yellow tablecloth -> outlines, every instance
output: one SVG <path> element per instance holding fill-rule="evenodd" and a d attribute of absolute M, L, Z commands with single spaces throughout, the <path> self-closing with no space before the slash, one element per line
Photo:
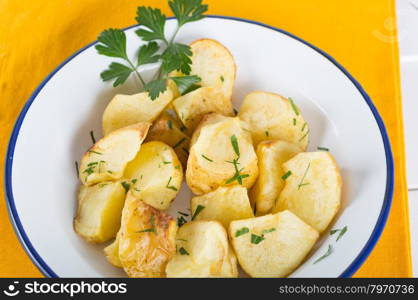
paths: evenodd
<path fill-rule="evenodd" d="M 405 176 L 405 162 L 400 91 L 397 36 L 394 17 L 395 13 L 394 0 L 348 0 L 344 1 L 328 0 L 203 0 L 209 4 L 209 13 L 233 16 L 256 20 L 288 31 L 312 43 L 332 55 L 358 79 L 375 103 L 386 124 L 392 145 L 395 163 L 395 194 L 389 220 L 382 236 L 373 252 L 355 276 L 364 277 L 402 277 L 411 276 L 411 267 L 407 205 L 407 192 Z M 94 40 L 101 31 L 109 27 L 122 28 L 133 24 L 137 5 L 148 5 L 163 8 L 169 15 L 166 0 L 0 0 L 0 156 L 4 157 L 9 136 L 15 120 L 23 105 L 37 85 L 61 62 L 77 50 Z M 32 277 L 41 275 L 25 253 L 18 241 L 9 221 L 3 194 L 1 192 L 0 207 L 0 276 Z"/>

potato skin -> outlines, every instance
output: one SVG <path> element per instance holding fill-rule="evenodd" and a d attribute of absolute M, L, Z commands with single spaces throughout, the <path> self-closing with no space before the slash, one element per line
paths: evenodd
<path fill-rule="evenodd" d="M 120 227 L 120 220 L 125 197 L 125 191 L 120 182 L 116 181 L 117 182 L 106 182 L 92 186 L 80 186 L 78 194 L 78 206 L 76 215 L 74 221 L 74 228 L 75 232 L 89 242 L 96 243 L 105 242 L 115 237 Z"/>
<path fill-rule="evenodd" d="M 320 232 L 324 232 L 340 208 L 341 199 L 342 181 L 341 175 L 335 160 L 329 152 L 323 151 L 317 152 L 307 152 L 298 154 L 290 160 L 283 164 L 283 168 L 285 172 L 290 170 L 293 174 L 285 181 L 285 186 L 280 194 L 273 211 L 274 212 L 285 210 L 291 211 L 311 226 Z M 301 182 L 307 184 L 301 186 Z"/>
<path fill-rule="evenodd" d="M 237 139 L 240 150 L 239 165 L 241 169 L 241 173 L 250 175 L 242 180 L 242 185 L 247 188 L 251 187 L 254 183 L 258 175 L 257 159 L 252 142 L 250 134 L 243 129 L 244 124 L 237 118 L 227 117 L 214 114 L 209 114 L 201 122 L 192 137 L 190 152 L 186 173 L 186 180 L 189 187 L 195 195 L 200 195 L 214 190 L 220 186 L 231 186 L 239 183 L 235 181 L 227 183 L 236 173 L 234 166 L 230 162 L 238 158 L 231 144 L 231 138 L 234 134 Z"/>
<path fill-rule="evenodd" d="M 130 162 L 126 167 L 124 176 L 130 184 L 131 190 L 134 196 L 157 209 L 164 210 L 168 209 L 172 201 L 177 195 L 182 183 L 183 177 L 183 172 L 181 164 L 174 150 L 166 144 L 158 141 L 154 141 L 143 144 L 135 159 Z"/>
<path fill-rule="evenodd" d="M 238 185 L 227 187 L 220 187 L 209 193 L 199 196 L 191 198 L 191 211 L 193 215 L 199 205 L 203 206 L 204 208 L 195 218 L 195 220 L 215 220 L 221 222 L 225 228 L 228 228 L 231 221 L 236 220 L 250 218 L 254 217 L 253 211 L 251 207 L 246 188 Z"/>
<path fill-rule="evenodd" d="M 176 239 L 176 246 L 177 250 L 176 254 L 166 266 L 167 277 L 171 277 L 194 278 L 198 277 L 202 278 L 207 277 L 238 277 L 237 261 L 234 253 L 229 245 L 226 231 L 220 223 L 215 221 L 195 221 L 184 224 L 179 230 Z"/>
<path fill-rule="evenodd" d="M 252 277 L 285 277 L 296 269 L 310 251 L 317 240 L 319 235 L 318 232 L 289 211 L 284 211 L 273 215 L 267 215 L 250 219 L 234 221 L 230 223 L 229 233 L 232 243 L 234 249 L 241 267 Z M 262 241 L 257 244 L 252 242 L 252 234 L 265 237 Z M 247 233 L 237 236 L 237 232 L 245 227 L 249 230 Z M 263 234 L 264 230 L 271 231 Z"/>
<path fill-rule="evenodd" d="M 252 204 L 255 205 L 257 215 L 262 215 L 268 213 L 273 207 L 284 185 L 285 181 L 282 177 L 285 173 L 282 167 L 283 163 L 302 151 L 297 145 L 279 140 L 270 140 L 268 141 L 264 141 L 258 144 L 256 153 L 258 158 L 259 175 L 256 182 L 249 193 Z"/>
<path fill-rule="evenodd" d="M 309 126 L 301 115 L 300 110 L 296 105 L 292 105 L 292 101 L 277 94 L 257 91 L 249 94 L 245 97 L 238 115 L 240 119 L 247 123 L 255 145 L 265 140 L 283 140 L 298 145 L 302 150 L 306 150 L 309 140 Z"/>
<path fill-rule="evenodd" d="M 173 93 L 169 87 L 165 92 L 160 95 L 157 99 L 151 100 L 146 92 L 139 93 L 134 95 L 126 95 L 118 94 L 108 104 L 103 114 L 102 120 L 103 134 L 106 135 L 115 130 L 140 122 L 153 122 L 164 109 L 173 99 Z"/>
<path fill-rule="evenodd" d="M 104 137 L 98 141 L 85 153 L 80 162 L 79 173 L 79 178 L 84 185 L 92 185 L 100 182 L 117 180 L 122 178 L 124 170 L 127 164 L 136 157 L 141 145 L 147 134 L 151 123 L 139 123 L 119 129 Z"/>
<path fill-rule="evenodd" d="M 187 134 L 187 128 L 181 125 L 179 121 L 166 111 L 164 111 L 153 124 L 149 131 L 147 136 L 146 141 L 159 141 L 163 142 L 173 148 L 176 153 L 178 158 L 181 162 L 183 167 L 186 167 L 187 164 L 188 154 L 190 143 L 190 138 Z"/>
<path fill-rule="evenodd" d="M 123 209 L 119 245 L 119 259 L 125 271 L 129 277 L 143 278 L 160 277 L 165 277 L 165 268 L 167 263 L 174 255 L 176 250 L 175 245 L 175 238 L 177 230 L 177 226 L 175 220 L 167 214 L 154 208 L 133 196 L 131 192 L 128 192 L 125 205 Z M 155 229 L 151 233 L 149 229 Z"/>

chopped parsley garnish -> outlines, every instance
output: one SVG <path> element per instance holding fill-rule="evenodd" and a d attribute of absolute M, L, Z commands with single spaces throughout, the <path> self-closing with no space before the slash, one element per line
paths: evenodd
<path fill-rule="evenodd" d="M 90 136 L 93 144 L 97 143 L 96 142 L 96 140 L 94 136 L 94 132 L 92 131 L 90 131 Z"/>
<path fill-rule="evenodd" d="M 92 150 L 88 150 L 88 153 L 93 153 L 99 155 L 104 155 L 102 153 Z"/>
<path fill-rule="evenodd" d="M 201 154 L 202 157 L 210 162 L 213 162 L 213 160 L 203 154 Z"/>
<path fill-rule="evenodd" d="M 330 231 L 330 235 L 332 235 L 338 232 L 339 232 L 339 233 L 336 240 L 337 241 L 347 232 L 348 228 L 349 227 L 345 226 L 341 229 L 335 229 Z"/>
<path fill-rule="evenodd" d="M 238 158 L 240 157 L 240 153 L 237 137 L 234 135 L 232 135 L 230 139 L 231 141 L 232 146 L 234 151 L 238 157 Z"/>
<path fill-rule="evenodd" d="M 289 100 L 292 108 L 296 116 L 298 116 L 300 113 L 298 108 L 294 102 L 292 98 L 289 97 Z"/>
<path fill-rule="evenodd" d="M 179 250 L 179 253 L 182 255 L 189 255 L 188 251 L 183 247 L 182 246 Z"/>
<path fill-rule="evenodd" d="M 177 223 L 178 227 L 180 227 L 186 223 L 187 223 L 187 221 L 183 216 L 179 216 L 177 219 Z"/>
<path fill-rule="evenodd" d="M 205 206 L 199 204 L 196 209 L 192 216 L 192 221 L 200 214 L 203 209 L 205 209 Z"/>
<path fill-rule="evenodd" d="M 124 181 L 122 182 L 121 183 L 121 184 L 125 190 L 125 192 L 128 192 L 130 190 L 131 186 L 128 182 Z"/>
<path fill-rule="evenodd" d="M 269 233 L 270 233 L 276 230 L 276 228 L 269 228 L 271 229 L 266 229 L 262 231 L 262 235 Z"/>
<path fill-rule="evenodd" d="M 310 167 L 310 163 L 309 163 L 301 180 L 299 184 L 298 185 L 298 190 L 302 187 L 307 185 L 310 183 L 304 183 L 304 181 L 306 177 Z"/>
<path fill-rule="evenodd" d="M 163 159 L 163 164 L 168 165 L 166 164 L 171 164 L 173 162 L 168 161 L 164 161 Z"/>
<path fill-rule="evenodd" d="M 224 78 L 221 74 L 220 79 L 223 83 L 224 82 Z"/>
<path fill-rule="evenodd" d="M 132 184 L 137 184 L 135 183 L 139 180 L 135 178 L 131 180 Z"/>
<path fill-rule="evenodd" d="M 288 171 L 281 177 L 283 179 L 281 180 L 286 180 L 288 177 L 292 175 L 292 173 L 290 170 Z"/>
<path fill-rule="evenodd" d="M 180 211 L 176 211 L 181 215 L 182 215 L 186 217 L 190 215 L 188 214 Z"/>
<path fill-rule="evenodd" d="M 175 165 L 175 169 L 180 169 L 180 166 L 178 164 L 176 167 Z"/>
<path fill-rule="evenodd" d="M 303 141 L 307 136 L 308 135 L 310 131 L 308 130 L 299 140 L 299 142 Z"/>
<path fill-rule="evenodd" d="M 179 146 L 184 142 L 186 141 L 186 138 L 183 138 L 172 147 L 175 148 Z"/>
<path fill-rule="evenodd" d="M 324 147 L 317 147 L 317 150 L 321 151 L 325 151 L 329 152 L 329 149 Z"/>
<path fill-rule="evenodd" d="M 307 125 L 307 122 L 305 122 L 301 129 L 302 133 L 303 132 Z"/>
<path fill-rule="evenodd" d="M 76 160 L 75 163 L 76 173 L 77 171 L 76 175 L 77 173 L 77 178 L 79 178 L 79 168 L 78 163 Z"/>
<path fill-rule="evenodd" d="M 249 233 L 249 229 L 248 227 L 244 227 L 236 231 L 235 236 L 236 237 L 238 237 L 247 233 Z"/>
<path fill-rule="evenodd" d="M 265 239 L 264 236 L 254 235 L 256 234 L 251 234 L 251 243 L 254 244 L 258 244 L 264 240 Z"/>
<path fill-rule="evenodd" d="M 265 131 L 266 138 L 267 137 L 269 136 L 269 131 Z"/>
<path fill-rule="evenodd" d="M 314 264 L 315 264 L 326 258 L 332 254 L 333 252 L 333 247 L 330 245 L 329 244 L 327 252 L 315 261 Z"/>
<path fill-rule="evenodd" d="M 173 125 L 172 120 L 168 120 L 167 123 L 167 124 L 169 128 L 169 129 L 173 129 Z"/>
<path fill-rule="evenodd" d="M 297 122 L 296 118 L 293 118 L 293 126 L 296 126 Z"/>
<path fill-rule="evenodd" d="M 149 223 L 150 221 L 151 227 L 151 228 L 146 229 L 139 231 L 138 232 L 138 233 L 147 232 L 152 232 L 157 233 L 156 230 L 155 224 L 154 215 L 151 215 L 150 218 Z"/>
<path fill-rule="evenodd" d="M 170 183 L 172 179 L 171 175 L 166 186 L 166 188 L 176 191 L 178 191 L 178 189 L 174 186 L 170 186 Z"/>
<path fill-rule="evenodd" d="M 100 183 L 98 186 L 101 188 L 109 184 L 110 183 Z"/>

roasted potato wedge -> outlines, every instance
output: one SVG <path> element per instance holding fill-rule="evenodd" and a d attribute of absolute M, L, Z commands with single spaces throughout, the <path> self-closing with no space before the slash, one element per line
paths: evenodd
<path fill-rule="evenodd" d="M 120 179 L 123 175 L 124 170 L 127 164 L 136 157 L 138 152 L 151 124 L 149 123 L 138 123 L 115 131 L 96 142 L 96 144 L 85 153 L 80 162 L 79 173 L 79 177 L 82 183 L 86 185 L 91 185 L 100 182 Z"/>
<path fill-rule="evenodd" d="M 216 220 L 223 224 L 225 228 L 228 228 L 231 221 L 236 220 L 250 218 L 254 217 L 253 211 L 251 207 L 246 188 L 238 185 L 227 187 L 220 187 L 213 191 L 203 195 L 195 197 L 191 199 L 191 210 L 195 220 Z"/>
<path fill-rule="evenodd" d="M 174 256 L 176 251 L 175 245 L 175 239 L 177 230 L 177 226 L 175 221 L 172 217 L 165 213 L 156 209 L 135 197 L 131 192 L 128 192 L 122 214 L 122 218 L 119 241 L 119 258 L 122 266 L 129 277 L 147 278 L 152 277 L 165 277 L 165 269 L 168 261 Z"/>
<path fill-rule="evenodd" d="M 240 109 L 238 116 L 249 125 L 255 145 L 264 140 L 268 140 L 275 139 L 287 141 L 297 145 L 305 152 L 309 141 L 309 127 L 302 116 L 299 109 L 293 101 L 276 94 L 264 92 L 252 92 L 246 96 Z"/>
<path fill-rule="evenodd" d="M 283 189 L 272 212 L 286 210 L 291 211 L 311 226 L 320 232 L 322 232 L 327 228 L 339 209 L 341 200 L 342 179 L 337 165 L 334 159 L 329 152 L 323 151 L 316 152 L 307 152 L 298 154 L 290 160 L 283 164 L 284 172 L 291 171 L 292 175 L 287 178 Z"/>
<path fill-rule="evenodd" d="M 235 256 L 229 245 L 226 231 L 220 223 L 213 221 L 193 221 L 182 226 L 178 231 L 176 239 L 176 246 L 177 250 L 176 254 L 167 265 L 166 269 L 167 277 L 237 277 L 238 273 Z"/>
<path fill-rule="evenodd" d="M 319 236 L 318 232 L 289 211 L 284 211 L 273 215 L 271 214 L 251 219 L 241 220 L 231 222 L 229 232 L 232 240 L 232 244 L 240 264 L 247 274 L 253 277 L 285 277 L 297 268 L 312 248 Z"/>
<path fill-rule="evenodd" d="M 104 252 L 107 259 L 113 266 L 117 267 L 122 268 L 122 266 L 121 262 L 119 258 L 119 245 L 120 231 L 119 231 L 116 236 L 115 240 L 111 244 L 104 248 Z"/>
<path fill-rule="evenodd" d="M 146 92 L 133 95 L 124 95 L 118 94 L 108 104 L 103 114 L 102 120 L 103 134 L 106 135 L 115 130 L 121 128 L 140 122 L 153 122 L 164 109 L 173 99 L 173 94 L 170 88 L 163 93 L 155 100 L 151 100 Z"/>
<path fill-rule="evenodd" d="M 105 182 L 90 186 L 81 185 L 78 194 L 78 207 L 75 219 L 74 220 L 74 228 L 75 232 L 88 241 L 98 243 L 107 241 L 114 238 L 120 227 L 120 220 L 125 198 L 125 191 L 120 182 L 116 181 L 117 182 Z"/>
<path fill-rule="evenodd" d="M 168 209 L 172 201 L 176 196 L 181 186 L 183 178 L 183 173 L 181 164 L 172 148 L 162 142 L 156 141 L 143 144 L 135 159 L 130 162 L 126 167 L 124 177 L 127 179 L 126 183 L 128 184 L 133 195 L 155 208 L 162 210 Z"/>
<path fill-rule="evenodd" d="M 289 176 L 283 171 L 282 164 L 294 156 L 302 151 L 297 145 L 288 142 L 277 140 L 264 141 L 258 144 L 256 154 L 257 152 L 259 173 L 258 179 L 250 191 L 249 195 L 252 203 L 256 208 L 257 215 L 263 215 L 268 213 L 272 208 L 284 185 L 284 180 L 283 176 Z"/>
<path fill-rule="evenodd" d="M 227 116 L 234 116 L 233 106 L 230 99 L 225 97 L 220 91 L 210 87 L 203 87 L 197 89 L 178 98 L 173 101 L 173 106 L 177 114 L 183 123 L 189 130 L 193 131 L 201 121 L 204 115 L 212 112 Z"/>
<path fill-rule="evenodd" d="M 184 168 L 187 164 L 190 142 L 190 137 L 186 133 L 185 127 L 180 124 L 172 115 L 167 112 L 163 112 L 157 120 L 155 121 L 150 129 L 146 139 L 146 141 L 160 141 L 165 143 L 174 149 Z"/>
<path fill-rule="evenodd" d="M 199 195 L 210 192 L 221 186 L 229 186 L 239 184 L 247 188 L 251 187 L 255 181 L 258 175 L 257 159 L 252 142 L 250 134 L 243 127 L 245 124 L 237 118 L 221 116 L 216 114 L 210 114 L 205 116 L 193 135 L 187 167 L 186 174 L 186 178 L 188 185 L 195 195 Z M 236 145 L 234 146 L 233 140 L 235 140 Z"/>
<path fill-rule="evenodd" d="M 210 87 L 221 92 L 226 100 L 231 100 L 236 73 L 236 67 L 233 56 L 227 48 L 217 41 L 210 39 L 199 39 L 190 44 L 191 49 L 193 53 L 192 58 L 191 75 L 198 75 L 201 79 L 200 85 L 203 87 Z M 174 72 L 171 76 L 181 76 L 182 74 L 178 72 Z"/>

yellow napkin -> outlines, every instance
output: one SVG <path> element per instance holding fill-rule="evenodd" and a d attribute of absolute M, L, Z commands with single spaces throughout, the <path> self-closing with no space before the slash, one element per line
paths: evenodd
<path fill-rule="evenodd" d="M 400 91 L 397 34 L 394 24 L 395 9 L 393 0 L 352 0 L 346 1 L 324 0 L 261 0 L 255 1 L 217 0 L 204 0 L 210 7 L 209 13 L 247 18 L 284 29 L 312 43 L 332 55 L 361 83 L 376 105 L 385 122 L 391 140 L 395 163 L 395 194 L 388 223 L 375 249 L 356 275 L 363 277 L 390 277 L 411 276 L 411 267 L 407 203 L 407 191 L 405 177 L 405 162 Z M 0 0 L 0 73 L 0 156 L 4 158 L 8 139 L 15 120 L 24 103 L 39 83 L 60 63 L 77 50 L 94 40 L 102 30 L 111 27 L 122 28 L 133 24 L 137 5 L 146 5 L 162 8 L 169 15 L 166 0 L 24 0 L 14 1 Z M 41 276 L 20 245 L 9 221 L 4 199 L 0 200 L 0 277 L 22 277 Z"/>

